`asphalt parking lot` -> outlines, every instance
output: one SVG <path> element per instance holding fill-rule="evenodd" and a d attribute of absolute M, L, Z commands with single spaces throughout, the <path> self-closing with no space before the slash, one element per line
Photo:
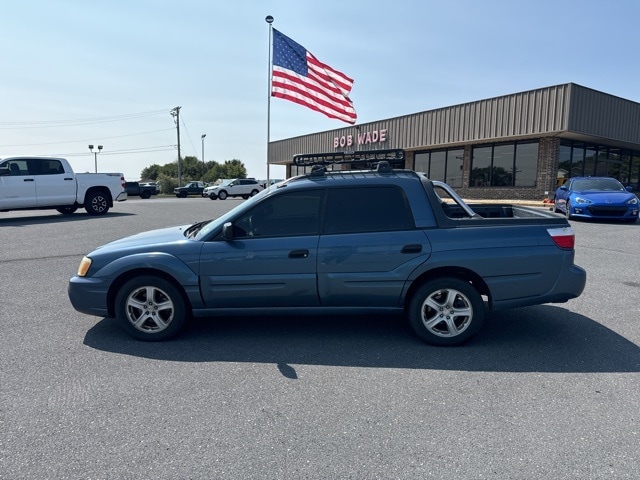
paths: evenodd
<path fill-rule="evenodd" d="M 49 211 L 0 213 L 0 479 L 427 479 L 613 479 L 640 479 L 640 225 L 570 221 L 577 235 L 576 262 L 589 272 L 584 295 L 565 304 L 551 304 L 492 314 L 483 331 L 470 344 L 454 348 L 438 348 L 421 343 L 401 318 L 374 317 L 294 318 L 247 318 L 194 321 L 178 339 L 163 343 L 143 343 L 128 338 L 112 320 L 86 316 L 73 311 L 66 294 L 67 282 L 85 253 L 110 240 L 153 228 L 193 222 L 219 215 L 242 200 L 211 201 L 201 198 L 158 197 L 147 200 L 131 198 L 103 217 L 91 217 L 82 211 L 68 217 Z"/>

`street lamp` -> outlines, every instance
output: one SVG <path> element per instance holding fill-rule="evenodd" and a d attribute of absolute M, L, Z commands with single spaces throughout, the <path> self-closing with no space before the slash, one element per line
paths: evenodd
<path fill-rule="evenodd" d="M 97 146 L 98 151 L 93 152 L 94 145 L 89 144 L 88 147 L 90 151 L 90 152 L 94 153 L 95 171 L 96 174 L 97 172 L 97 154 L 100 153 L 103 148 L 102 144 Z"/>
<path fill-rule="evenodd" d="M 202 180 L 204 183 L 205 166 L 204 147 L 204 140 L 206 136 L 206 134 L 202 134 L 201 136 L 202 146 Z"/>

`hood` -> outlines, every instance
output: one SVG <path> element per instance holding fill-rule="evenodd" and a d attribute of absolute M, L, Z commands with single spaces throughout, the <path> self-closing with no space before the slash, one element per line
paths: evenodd
<path fill-rule="evenodd" d="M 184 236 L 184 231 L 191 225 L 183 225 L 148 231 L 140 233 L 113 241 L 98 248 L 96 252 L 103 254 L 116 250 L 121 253 L 126 250 L 152 251 L 157 250 L 159 246 L 170 244 L 178 244 L 182 242 L 192 242 Z"/>
<path fill-rule="evenodd" d="M 635 197 L 634 194 L 627 191 L 613 191 L 576 190 L 572 191 L 573 195 L 581 196 L 595 202 L 602 203 L 622 203 Z"/>

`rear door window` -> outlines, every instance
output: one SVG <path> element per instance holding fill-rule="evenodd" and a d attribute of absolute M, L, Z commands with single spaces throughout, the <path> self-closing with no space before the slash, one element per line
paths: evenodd
<path fill-rule="evenodd" d="M 412 213 L 404 192 L 401 188 L 392 185 L 388 186 L 375 186 L 328 189 L 328 193 L 323 234 L 329 234 L 389 231 L 406 230 L 413 229 L 414 225 Z"/>

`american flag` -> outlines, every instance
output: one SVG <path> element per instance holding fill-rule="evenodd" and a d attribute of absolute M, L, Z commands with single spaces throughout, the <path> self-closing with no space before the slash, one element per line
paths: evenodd
<path fill-rule="evenodd" d="M 352 103 L 348 96 L 353 84 L 353 79 L 321 62 L 303 47 L 277 30 L 273 28 L 273 63 L 271 96 L 286 99 L 322 113 L 328 117 L 341 120 L 351 124 L 355 124 L 357 116 Z"/>

